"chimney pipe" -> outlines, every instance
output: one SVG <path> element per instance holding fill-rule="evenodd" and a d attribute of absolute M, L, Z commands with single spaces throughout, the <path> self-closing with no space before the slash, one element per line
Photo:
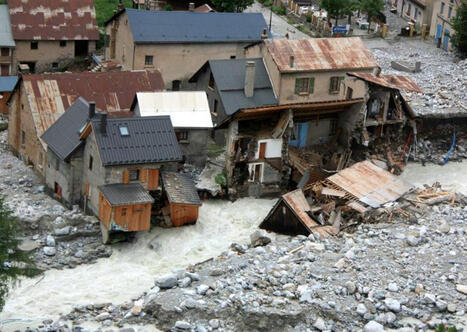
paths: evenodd
<path fill-rule="evenodd" d="M 101 113 L 100 116 L 101 117 L 100 122 L 100 129 L 102 135 L 103 133 L 104 137 L 107 133 L 106 129 L 107 125 L 107 113 Z"/>
<path fill-rule="evenodd" d="M 189 11 L 193 12 L 195 8 L 195 3 L 191 2 L 189 4 Z"/>
<path fill-rule="evenodd" d="M 95 102 L 89 102 L 89 107 L 88 118 L 91 119 L 95 116 Z"/>
<path fill-rule="evenodd" d="M 246 97 L 252 97 L 254 93 L 255 70 L 255 62 L 253 61 L 248 61 L 246 62 L 245 71 L 245 75 L 244 92 Z"/>
<path fill-rule="evenodd" d="M 290 55 L 289 60 L 289 65 L 292 69 L 294 66 L 294 56 L 292 55 Z"/>
<path fill-rule="evenodd" d="M 267 30 L 265 27 L 263 30 L 262 36 L 261 34 L 261 39 L 268 39 Z"/>

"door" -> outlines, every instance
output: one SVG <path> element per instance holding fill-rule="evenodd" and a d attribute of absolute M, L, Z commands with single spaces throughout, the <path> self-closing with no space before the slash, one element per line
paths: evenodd
<path fill-rule="evenodd" d="M 265 159 L 266 145 L 267 143 L 265 142 L 261 142 L 263 143 L 260 143 L 259 155 L 259 159 Z"/>
<path fill-rule="evenodd" d="M 257 164 L 256 166 L 255 164 L 254 175 L 254 181 L 256 182 L 260 182 L 261 172 L 261 164 Z"/>
<path fill-rule="evenodd" d="M 1 64 L 0 76 L 9 76 L 9 64 Z"/>
<path fill-rule="evenodd" d="M 434 39 L 435 44 L 438 44 L 438 40 L 440 39 L 442 30 L 442 26 L 443 25 L 439 24 L 438 23 L 436 32 L 435 41 Z"/>
<path fill-rule="evenodd" d="M 88 41 L 86 40 L 78 40 L 76 41 L 75 42 L 75 56 L 87 56 L 88 54 Z"/>
<path fill-rule="evenodd" d="M 446 29 L 444 35 L 442 46 L 443 50 L 447 51 L 448 49 L 450 37 L 450 31 Z"/>

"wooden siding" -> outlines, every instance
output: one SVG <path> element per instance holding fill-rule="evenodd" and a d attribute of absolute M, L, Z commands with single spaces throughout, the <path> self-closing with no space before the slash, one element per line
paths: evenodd
<path fill-rule="evenodd" d="M 129 170 L 124 170 L 122 176 L 122 183 L 127 184 L 129 183 Z"/>
<path fill-rule="evenodd" d="M 122 229 L 129 231 L 146 231 L 150 229 L 151 209 L 151 203 L 143 204 L 120 206 L 114 207 L 114 214 L 113 221 L 117 223 Z"/>
<path fill-rule="evenodd" d="M 103 223 L 108 230 L 110 227 L 110 222 L 111 218 L 112 210 L 111 204 L 108 201 L 103 195 L 102 193 L 99 193 L 99 218 Z"/>
<path fill-rule="evenodd" d="M 158 188 L 159 184 L 159 169 L 148 169 L 148 178 L 147 189 L 150 190 L 155 190 Z"/>
<path fill-rule="evenodd" d="M 192 205 L 172 204 L 170 206 L 171 219 L 173 227 L 178 227 L 182 226 L 186 224 L 191 224 L 197 222 L 198 216 L 199 206 Z"/>
<path fill-rule="evenodd" d="M 274 212 L 270 215 L 260 224 L 260 228 L 282 234 L 291 235 L 309 235 L 310 231 L 304 226 L 296 216 L 285 203 L 281 200 L 278 207 L 277 205 L 274 209 Z"/>

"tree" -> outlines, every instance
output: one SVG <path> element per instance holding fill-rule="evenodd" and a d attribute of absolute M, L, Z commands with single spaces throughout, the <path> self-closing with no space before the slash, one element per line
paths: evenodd
<path fill-rule="evenodd" d="M 361 0 L 360 3 L 360 8 L 362 11 L 367 13 L 368 19 L 368 33 L 370 32 L 371 20 L 372 18 L 377 16 L 379 12 L 383 11 L 385 7 L 383 0 Z"/>
<path fill-rule="evenodd" d="M 335 24 L 337 27 L 338 23 L 338 18 L 342 13 L 343 12 L 345 7 L 345 2 L 348 0 L 322 0 L 321 5 L 321 7 L 325 9 L 327 13 L 329 20 L 331 17 L 335 18 Z"/>
<path fill-rule="evenodd" d="M 467 1 L 463 0 L 461 4 L 457 9 L 456 17 L 452 21 L 452 25 L 455 32 L 454 36 L 452 37 L 452 41 L 455 47 L 458 51 L 464 55 L 467 55 Z"/>
<path fill-rule="evenodd" d="M 241 12 L 249 6 L 253 4 L 254 0 L 212 0 L 212 2 L 216 10 L 220 12 Z"/>
<path fill-rule="evenodd" d="M 4 205 L 4 199 L 0 196 L 0 311 L 2 310 L 5 303 L 6 296 L 8 295 L 9 287 L 20 276 L 32 277 L 40 273 L 40 270 L 35 268 L 28 252 L 22 251 L 17 248 L 21 241 L 17 239 L 17 235 L 19 227 L 17 219 L 12 216 L 12 212 Z"/>

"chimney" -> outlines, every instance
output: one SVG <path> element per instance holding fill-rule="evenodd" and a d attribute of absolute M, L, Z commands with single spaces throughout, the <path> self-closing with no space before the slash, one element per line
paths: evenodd
<path fill-rule="evenodd" d="M 261 34 L 261 39 L 268 39 L 267 30 L 265 27 L 263 30 L 262 36 Z"/>
<path fill-rule="evenodd" d="M 101 117 L 100 122 L 100 129 L 102 135 L 103 133 L 104 137 L 107 133 L 106 129 L 107 125 L 107 113 L 101 113 L 100 116 Z"/>
<path fill-rule="evenodd" d="M 289 60 L 289 65 L 292 69 L 294 66 L 294 56 L 292 55 L 290 55 Z"/>
<path fill-rule="evenodd" d="M 245 71 L 245 75 L 244 92 L 246 97 L 252 97 L 254 93 L 255 70 L 255 62 L 253 61 L 247 61 L 246 64 Z"/>
<path fill-rule="evenodd" d="M 194 11 L 195 7 L 195 3 L 191 2 L 190 1 L 188 10 L 192 12 Z"/>
<path fill-rule="evenodd" d="M 88 118 L 91 119 L 95 116 L 95 102 L 89 102 L 89 105 Z"/>

